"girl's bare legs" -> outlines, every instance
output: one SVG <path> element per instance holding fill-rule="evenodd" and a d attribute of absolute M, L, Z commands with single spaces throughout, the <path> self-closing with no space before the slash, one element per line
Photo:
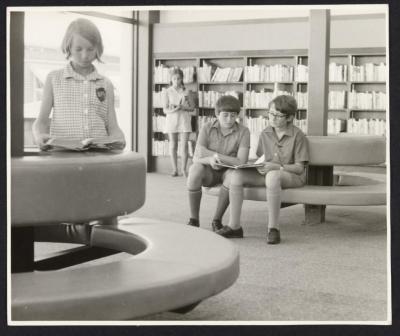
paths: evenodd
<path fill-rule="evenodd" d="M 172 176 L 178 176 L 177 161 L 177 157 L 178 137 L 178 133 L 169 133 L 169 145 L 171 161 L 172 166 L 173 170 L 172 172 Z"/>
<path fill-rule="evenodd" d="M 188 176 L 187 166 L 188 156 L 188 141 L 190 133 L 191 132 L 184 132 L 182 133 L 181 134 L 180 140 L 181 142 L 181 167 L 183 175 L 186 177 Z"/>

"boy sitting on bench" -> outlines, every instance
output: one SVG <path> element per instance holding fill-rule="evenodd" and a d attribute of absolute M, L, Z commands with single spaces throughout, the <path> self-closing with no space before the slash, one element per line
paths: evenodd
<path fill-rule="evenodd" d="M 217 120 L 206 123 L 200 130 L 193 159 L 193 163 L 190 168 L 187 183 L 187 187 L 189 195 L 190 213 L 190 217 L 188 225 L 199 227 L 199 213 L 202 194 L 202 186 L 208 187 L 223 183 L 221 187 L 216 210 L 212 224 L 213 232 L 222 228 L 221 219 L 229 203 L 229 176 L 232 170 L 216 165 L 220 163 L 231 165 L 237 165 L 246 163 L 248 159 L 250 144 L 250 133 L 248 128 L 236 122 L 240 111 L 240 103 L 238 99 L 232 96 L 227 95 L 222 97 L 217 100 L 215 108 L 215 113 Z"/>
<path fill-rule="evenodd" d="M 240 169 L 233 171 L 230 177 L 229 197 L 230 203 L 230 220 L 228 226 L 224 226 L 216 233 L 227 238 L 243 238 L 243 230 L 240 224 L 240 218 L 243 201 L 243 186 L 266 186 L 268 214 L 268 226 L 267 243 L 277 245 L 280 241 L 280 234 L 278 221 L 281 204 L 281 189 L 302 187 L 306 181 L 305 165 L 309 159 L 307 139 L 300 129 L 293 125 L 293 121 L 297 108 L 297 102 L 292 96 L 282 95 L 276 97 L 270 102 L 268 116 L 270 125 L 261 132 L 257 150 L 257 156 L 264 156 L 264 166 L 256 169 Z"/>

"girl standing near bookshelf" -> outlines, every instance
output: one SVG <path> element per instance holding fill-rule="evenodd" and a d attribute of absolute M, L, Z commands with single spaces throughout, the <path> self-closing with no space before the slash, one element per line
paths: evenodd
<path fill-rule="evenodd" d="M 43 150 L 49 149 L 51 147 L 48 143 L 49 139 L 59 138 L 80 140 L 105 137 L 115 144 L 114 148 L 125 148 L 125 142 L 124 135 L 117 123 L 114 105 L 114 91 L 112 83 L 104 76 L 99 74 L 92 63 L 97 59 L 100 63 L 103 50 L 102 38 L 98 29 L 90 20 L 79 18 L 71 23 L 68 27 L 62 42 L 62 50 L 67 59 L 71 59 L 63 69 L 53 71 L 48 75 L 44 86 L 42 103 L 39 115 L 33 125 L 33 135 L 38 146 Z M 82 243 L 86 244 L 90 242 L 91 227 L 88 223 L 68 224 L 56 226 L 40 227 L 35 232 L 35 240 L 50 240 Z M 116 218 L 102 219 L 103 224 L 115 223 Z M 53 111 L 51 123 L 48 118 Z"/>
<path fill-rule="evenodd" d="M 49 148 L 48 141 L 52 138 L 66 138 L 79 140 L 109 137 L 109 140 L 118 142 L 120 148 L 124 148 L 125 144 L 124 136 L 118 125 L 114 105 L 114 89 L 110 80 L 97 72 L 96 68 L 92 63 L 96 60 L 100 62 L 103 51 L 102 39 L 98 29 L 90 20 L 80 18 L 70 23 L 62 42 L 62 50 L 67 59 L 71 59 L 63 69 L 53 71 L 48 75 L 44 86 L 42 103 L 39 115 L 33 125 L 33 135 L 38 146 L 44 150 Z M 53 110 L 51 123 L 49 117 Z"/>
<path fill-rule="evenodd" d="M 181 166 L 182 172 L 186 178 L 187 176 L 188 146 L 189 135 L 192 131 L 191 120 L 191 116 L 195 114 L 195 107 L 193 98 L 185 87 L 183 81 L 183 71 L 178 68 L 174 68 L 171 73 L 171 82 L 170 87 L 165 90 L 163 96 L 163 110 L 166 115 L 166 122 L 165 133 L 168 133 L 172 170 L 171 176 L 175 177 L 178 176 L 177 160 L 178 136 L 180 133 L 181 153 Z"/>

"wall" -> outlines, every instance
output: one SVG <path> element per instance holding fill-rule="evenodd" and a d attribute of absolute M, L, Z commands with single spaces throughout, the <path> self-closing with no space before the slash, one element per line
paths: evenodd
<path fill-rule="evenodd" d="M 275 19 L 251 20 L 239 20 L 223 22 L 163 23 L 154 25 L 153 53 L 175 52 L 245 50 L 259 50 L 268 49 L 272 50 L 285 49 L 307 49 L 309 42 L 309 31 L 308 18 L 279 18 Z M 331 20 L 331 48 L 353 48 L 386 47 L 386 22 L 384 14 L 369 14 L 367 15 L 335 16 Z"/>
<path fill-rule="evenodd" d="M 181 6 L 177 8 L 165 10 L 160 10 L 160 23 L 167 23 L 213 21 L 217 22 L 233 20 L 241 20 L 275 18 L 304 17 L 308 17 L 310 9 L 322 8 L 329 9 L 332 16 L 339 15 L 352 15 L 385 13 L 387 9 L 387 5 L 380 4 L 376 5 L 367 4 L 369 5 L 328 5 L 318 6 L 302 5 L 298 6 L 288 5 L 240 6 L 215 6 L 211 7 L 203 6 Z"/>

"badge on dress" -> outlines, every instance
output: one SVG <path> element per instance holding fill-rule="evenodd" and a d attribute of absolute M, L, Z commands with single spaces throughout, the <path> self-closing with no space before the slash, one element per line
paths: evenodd
<path fill-rule="evenodd" d="M 96 95 L 98 99 L 102 102 L 105 100 L 106 96 L 106 92 L 104 88 L 102 87 L 96 89 Z"/>

